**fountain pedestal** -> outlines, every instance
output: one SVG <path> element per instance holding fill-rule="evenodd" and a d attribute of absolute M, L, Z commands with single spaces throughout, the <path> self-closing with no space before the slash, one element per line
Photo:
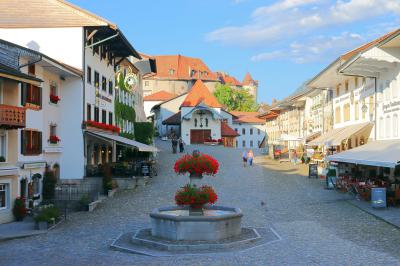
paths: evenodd
<path fill-rule="evenodd" d="M 152 231 L 153 236 L 171 240 L 206 240 L 210 241 L 223 239 L 239 235 L 241 234 L 241 219 L 243 215 L 240 209 L 236 208 L 220 206 L 212 206 L 204 208 L 204 215 L 198 216 L 190 216 L 188 208 L 172 206 L 174 207 L 163 207 L 154 209 L 150 215 L 151 219 Z"/>

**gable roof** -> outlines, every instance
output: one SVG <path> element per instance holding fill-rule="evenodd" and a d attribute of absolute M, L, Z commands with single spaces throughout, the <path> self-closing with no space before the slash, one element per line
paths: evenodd
<path fill-rule="evenodd" d="M 60 0 L 8 0 L 6 1 L 0 1 L 0 27 L 5 28 L 43 28 L 66 27 L 99 26 L 108 26 L 115 30 L 117 26 L 103 18 L 66 1 Z"/>
<path fill-rule="evenodd" d="M 201 103 L 203 103 L 209 107 L 218 108 L 222 108 L 222 106 L 218 101 L 214 95 L 212 94 L 201 80 L 197 80 L 196 82 L 190 91 L 187 95 L 182 104 L 181 107 L 194 107 L 200 104 Z"/>
<path fill-rule="evenodd" d="M 171 99 L 177 96 L 177 95 L 170 93 L 164 90 L 162 90 L 155 93 L 148 95 L 143 98 L 144 101 L 166 101 Z"/>
<path fill-rule="evenodd" d="M 156 62 L 157 73 L 150 78 L 155 79 L 159 79 L 182 80 L 191 80 L 200 79 L 204 81 L 218 81 L 216 74 L 211 71 L 208 67 L 201 59 L 197 58 L 189 57 L 181 55 L 157 55 L 155 56 L 151 56 Z M 192 71 L 194 72 L 192 76 Z"/>
<path fill-rule="evenodd" d="M 162 122 L 163 125 L 180 125 L 181 123 L 181 111 L 179 111 L 163 121 Z"/>
<path fill-rule="evenodd" d="M 229 126 L 226 122 L 221 122 L 221 136 L 224 137 L 235 137 L 241 135 L 239 134 L 234 130 L 230 127 Z"/>
<path fill-rule="evenodd" d="M 235 123 L 261 123 L 261 124 L 265 123 L 265 120 L 259 118 L 260 114 L 259 112 L 251 112 L 235 111 L 230 112 L 235 116 L 238 117 L 232 121 Z"/>
<path fill-rule="evenodd" d="M 231 76 L 226 73 L 222 72 L 217 72 L 218 79 L 219 79 L 222 84 L 229 84 L 235 86 L 242 86 L 242 83 L 235 78 L 236 77 Z"/>

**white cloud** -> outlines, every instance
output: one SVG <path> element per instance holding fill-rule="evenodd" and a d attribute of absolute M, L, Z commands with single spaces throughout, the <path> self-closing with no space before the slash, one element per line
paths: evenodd
<path fill-rule="evenodd" d="M 291 43 L 287 49 L 263 53 L 251 57 L 251 60 L 256 62 L 261 61 L 283 59 L 290 60 L 296 63 L 300 64 L 312 62 L 323 61 L 327 59 L 331 60 L 341 54 L 356 47 L 365 42 L 365 39 L 358 34 L 354 33 L 344 32 L 342 34 L 335 36 L 319 36 L 311 38 L 301 43 L 296 41 Z"/>
<path fill-rule="evenodd" d="M 264 45 L 273 42 L 293 38 L 304 35 L 316 29 L 321 29 L 326 27 L 363 21 L 386 15 L 400 15 L 400 0 L 350 0 L 345 2 L 338 0 L 331 5 L 325 0 L 283 0 L 270 5 L 258 8 L 253 12 L 250 22 L 241 26 L 224 27 L 211 32 L 206 37 L 207 40 L 231 45 L 250 46 Z"/>

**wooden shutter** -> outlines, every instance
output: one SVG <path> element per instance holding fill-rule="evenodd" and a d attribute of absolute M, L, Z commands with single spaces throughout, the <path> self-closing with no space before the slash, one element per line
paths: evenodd
<path fill-rule="evenodd" d="M 21 83 L 21 105 L 24 106 L 25 106 L 27 97 L 28 84 L 26 83 Z"/>
<path fill-rule="evenodd" d="M 41 109 L 42 107 L 42 88 L 41 87 L 37 87 L 38 97 L 39 101 L 39 105 Z"/>
<path fill-rule="evenodd" d="M 27 132 L 25 131 L 27 130 L 21 130 L 21 154 L 25 155 L 26 153 L 26 143 L 25 139 L 26 140 L 25 136 Z"/>
<path fill-rule="evenodd" d="M 37 132 L 38 140 L 38 154 L 41 154 L 42 152 L 42 132 Z"/>

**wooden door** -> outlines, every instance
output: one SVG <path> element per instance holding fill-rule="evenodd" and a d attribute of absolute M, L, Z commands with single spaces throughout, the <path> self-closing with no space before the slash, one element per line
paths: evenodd
<path fill-rule="evenodd" d="M 201 144 L 205 142 L 205 140 L 209 139 L 211 136 L 211 130 L 191 130 L 190 133 L 190 138 L 191 144 Z"/>

